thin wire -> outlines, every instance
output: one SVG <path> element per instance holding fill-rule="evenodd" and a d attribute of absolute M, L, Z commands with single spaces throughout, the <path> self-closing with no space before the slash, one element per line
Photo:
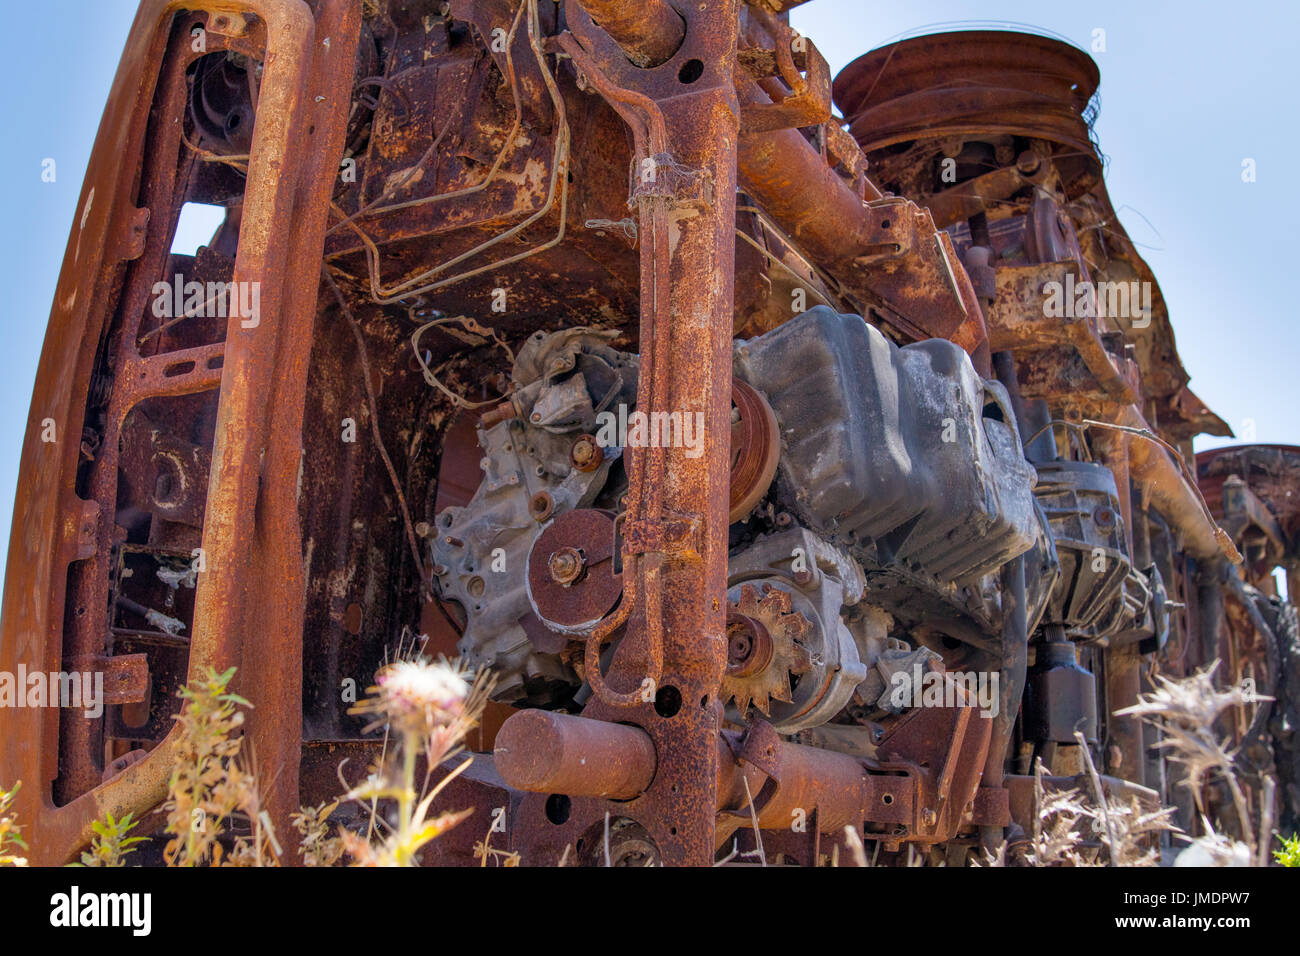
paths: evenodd
<path fill-rule="evenodd" d="M 541 208 L 522 222 L 461 254 L 391 287 L 384 289 L 379 272 L 380 251 L 373 239 L 353 221 L 345 221 L 365 245 L 371 285 L 371 299 L 377 303 L 387 304 L 454 284 L 477 275 L 515 263 L 560 244 L 564 239 L 567 215 L 568 183 L 567 171 L 570 145 L 570 133 L 563 101 L 537 37 L 536 29 L 539 22 L 535 0 L 530 0 L 519 9 L 528 11 L 528 37 L 554 105 L 558 124 L 547 200 Z M 422 286 L 418 283 L 521 233 L 535 222 L 549 214 L 556 204 L 557 184 L 560 201 L 559 227 L 556 234 L 551 240 L 512 256 Z M 522 111 L 520 107 L 519 117 L 489 176 L 480 183 L 466 189 L 383 207 L 382 211 L 408 207 L 470 194 L 486 188 L 499 167 L 521 121 Z M 507 63 L 513 90 L 517 86 L 511 53 L 507 47 Z M 512 34 L 519 24 L 517 19 Z"/>
<path fill-rule="evenodd" d="M 473 402 L 453 392 L 438 379 L 425 361 L 420 351 L 419 341 L 424 332 L 431 328 L 442 326 L 451 323 L 458 323 L 470 333 L 485 335 L 505 351 L 513 365 L 514 355 L 507 343 L 492 328 L 484 327 L 468 316 L 450 316 L 437 318 L 423 324 L 412 333 L 411 342 L 417 362 L 427 383 L 435 387 L 451 400 L 454 406 L 469 409 L 475 409 L 499 404 L 505 396 L 500 396 L 483 402 Z"/>

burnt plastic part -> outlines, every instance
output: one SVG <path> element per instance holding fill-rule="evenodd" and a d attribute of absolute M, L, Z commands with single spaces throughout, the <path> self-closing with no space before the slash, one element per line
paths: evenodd
<path fill-rule="evenodd" d="M 1125 549 L 1125 539 L 1119 502 L 1113 475 L 1106 467 L 1096 463 L 1057 461 L 1038 466 L 1038 485 L 1035 492 L 1051 527 L 1061 567 L 1061 576 L 1053 592 L 1045 619 L 1074 631 L 1082 631 L 1097 625 L 1114 609 L 1132 566 Z"/>
<path fill-rule="evenodd" d="M 1023 707 L 1024 736 L 1030 740 L 1063 743 L 1075 743 L 1074 732 L 1081 731 L 1090 743 L 1095 743 L 1097 734 L 1096 677 L 1077 663 L 1075 645 L 1067 641 L 1052 641 L 1038 644 L 1036 663 L 1029 671 Z"/>
<path fill-rule="evenodd" d="M 964 351 L 950 341 L 933 339 L 900 348 L 858 317 L 819 306 L 762 336 L 737 345 L 736 371 L 740 377 L 766 394 L 780 424 L 784 450 L 777 481 L 779 498 L 805 523 L 834 541 L 858 548 L 874 547 L 879 564 L 896 563 L 946 582 L 969 581 L 989 573 L 1032 548 L 1039 525 L 1033 502 L 1033 470 L 1024 459 L 1010 401 L 1001 384 L 980 378 Z"/>

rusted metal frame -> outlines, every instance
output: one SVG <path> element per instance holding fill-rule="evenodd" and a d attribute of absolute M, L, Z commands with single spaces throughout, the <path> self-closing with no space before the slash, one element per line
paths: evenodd
<path fill-rule="evenodd" d="M 1252 681 L 1254 691 L 1262 698 L 1254 703 L 1254 711 L 1247 721 L 1246 708 L 1233 708 L 1237 732 L 1232 742 L 1240 753 L 1243 766 L 1259 765 L 1255 751 L 1267 731 L 1279 682 L 1284 679 L 1278 637 L 1259 611 L 1254 595 L 1238 575 L 1230 571 L 1226 578 L 1226 592 L 1233 600 L 1225 608 L 1226 633 L 1232 638 L 1228 643 L 1228 669 L 1219 673 L 1224 686 L 1241 687 L 1248 678 Z M 1246 631 L 1251 632 L 1249 638 L 1243 639 L 1241 635 Z M 1256 673 L 1247 673 L 1253 665 Z"/>
<path fill-rule="evenodd" d="M 271 373 L 268 434 L 261 470 L 261 500 L 257 502 L 245 576 L 256 584 L 248 589 L 253 601 L 238 627 L 244 631 L 239 688 L 256 705 L 245 725 L 258 766 L 262 798 L 284 849 L 283 862 L 297 862 L 297 836 L 289 816 L 301 807 L 299 777 L 302 731 L 303 629 L 306 600 L 306 576 L 299 509 L 299 472 L 303 465 L 303 427 L 313 329 L 316 321 L 322 258 L 330 200 L 344 150 L 362 18 L 360 5 L 350 0 L 322 0 L 317 6 L 306 84 L 300 101 L 285 107 L 293 122 L 291 139 L 302 159 L 300 171 L 286 181 L 293 184 L 291 225 L 274 239 L 286 252 L 277 268 L 284 276 Z"/>
<path fill-rule="evenodd" d="M 167 262 L 171 219 L 181 187 L 179 180 L 180 125 L 163 122 L 146 144 L 155 148 L 142 158 L 139 176 L 139 211 L 132 214 L 131 257 L 120 292 L 112 291 L 113 308 L 122 315 L 122 327 L 108 346 L 115 360 L 115 386 L 106 416 L 106 435 L 88 482 L 89 500 L 99 508 L 91 548 L 85 564 L 78 568 L 72 598 L 77 611 L 65 624 L 62 653 L 73 659 L 91 657 L 108 651 L 108 623 L 93 610 L 108 607 L 111 555 L 115 538 L 114 515 L 118 485 L 119 436 L 130 408 L 145 398 L 167 394 L 184 383 L 161 383 L 170 360 L 141 358 L 135 345 L 152 286 Z M 60 804 L 95 787 L 101 780 L 102 722 L 71 713 L 60 716 L 54 800 Z M 174 25 L 160 58 L 165 65 L 157 81 L 158 114 L 163 117 L 180 117 L 187 98 L 185 68 L 194 58 L 185 32 Z M 157 219 L 152 230 L 146 228 L 156 209 Z"/>
<path fill-rule="evenodd" d="M 1261 498 L 1240 478 L 1235 482 L 1231 477 L 1221 483 L 1220 507 L 1221 525 L 1238 542 L 1249 527 L 1257 528 L 1267 540 L 1271 557 L 1280 562 L 1287 549 L 1287 541 L 1280 525 Z"/>
<path fill-rule="evenodd" d="M 142 225 L 131 198 L 134 184 L 120 177 L 122 156 L 139 155 L 156 74 L 148 66 L 162 60 L 174 14 L 187 6 L 179 0 L 151 0 L 140 7 L 105 112 L 60 281 L 33 404 L 39 410 L 57 408 L 56 421 L 80 424 L 92 356 L 88 294 L 77 311 L 75 290 L 89 274 L 104 293 L 101 269 L 112 270 L 104 248 Z M 265 412 L 265 390 L 257 390 L 271 375 L 265 349 L 254 346 L 238 315 L 231 318 L 222 377 L 218 456 L 209 493 L 205 549 L 216 561 L 199 586 L 189 666 L 192 678 L 209 667 L 238 662 L 243 633 L 257 630 L 235 619 L 244 588 L 235 578 L 246 520 L 256 505 L 260 413 Z M 313 29 L 310 11 L 301 0 L 212 1 L 203 7 L 217 16 L 256 13 L 266 28 L 267 48 L 258 122 L 254 137 L 235 280 L 263 282 L 265 311 L 276 316 L 285 254 L 282 231 L 292 229 L 290 202 L 294 168 L 288 157 Z M 82 514 L 82 504 L 70 498 L 78 451 L 74 444 L 55 468 L 32 447 L 40 428 L 33 422 L 24 459 L 27 522 L 15 528 L 13 554 L 35 551 L 28 565 L 12 562 L 5 603 L 17 612 L 5 614 L 4 664 L 15 663 L 34 637 L 36 666 L 58 668 L 64 584 L 61 574 L 70 552 L 62 514 Z M 62 862 L 90 838 L 90 824 L 107 811 L 144 813 L 164 796 L 172 761 L 173 734 L 120 775 L 56 809 L 46 784 L 54 775 L 56 712 L 29 719 L 21 709 L 5 733 L 7 753 L 20 755 L 3 769 L 4 775 L 36 777 L 20 794 L 37 860 Z M 70 361 L 59 344 L 83 342 L 80 361 Z M 267 700 L 267 708 L 298 707 L 298 700 Z M 78 335 L 51 334 L 61 326 L 78 326 Z M 79 260 L 83 241 L 94 266 Z M 98 208 L 93 202 L 96 185 L 102 187 Z"/>
<path fill-rule="evenodd" d="M 740 186 L 772 217 L 780 228 L 854 297 L 879 308 L 887 322 L 915 340 L 938 336 L 952 339 L 973 355 L 985 346 L 984 320 L 967 272 L 958 261 L 947 234 L 935 229 L 928 213 L 909 200 L 889 197 L 866 202 L 823 158 L 797 130 L 789 129 L 763 132 L 742 131 L 738 161 Z M 737 77 L 737 91 L 743 105 L 771 103 L 767 93 L 744 72 Z"/>
<path fill-rule="evenodd" d="M 618 706 L 635 703 L 639 688 L 619 693 L 608 688 L 601 674 L 600 649 L 606 639 L 626 624 L 644 594 L 647 662 L 645 679 L 657 684 L 662 672 L 662 626 L 657 567 L 649 566 L 643 556 L 656 548 L 637 545 L 638 540 L 657 535 L 662 508 L 663 450 L 655 446 L 628 456 L 628 504 L 622 520 L 625 541 L 623 601 L 614 615 L 601 623 L 587 641 L 585 660 L 587 679 L 599 697 Z M 634 197 L 641 163 L 668 154 L 667 133 L 662 114 L 648 96 L 615 86 L 603 69 L 571 33 L 560 36 L 559 43 L 576 66 L 628 124 L 634 136 L 634 160 L 631 178 Z M 664 233 L 661 209 L 652 204 L 642 212 L 647 221 L 640 229 L 648 237 L 642 244 L 641 288 L 642 318 L 640 337 L 644 357 L 638 378 L 638 407 L 659 408 L 663 400 L 656 385 L 659 366 L 655 360 L 662 348 L 656 348 L 655 330 L 665 318 L 653 279 Z"/>
<path fill-rule="evenodd" d="M 142 255 L 149 211 L 135 207 L 136 179 L 121 176 L 122 158 L 141 155 L 158 73 L 145 65 L 162 62 L 169 43 L 169 23 L 157 6 L 140 10 L 112 87 L 79 202 L 80 219 L 74 223 L 55 296 L 32 403 L 32 411 L 22 463 L 8 569 L 0 666 L 10 669 L 20 660 L 43 670 L 59 669 L 64 661 L 101 652 L 108 624 L 80 639 L 75 629 L 65 644 L 63 637 L 67 569 L 72 562 L 108 558 L 100 548 L 103 519 L 99 501 L 79 499 L 74 491 L 80 444 L 65 437 L 80 434 L 98 344 L 104 327 L 117 304 L 122 262 Z M 92 795 L 57 811 L 49 786 L 59 773 L 61 750 L 77 753 L 72 780 L 89 787 L 95 767 L 90 723 L 74 714 L 60 735 L 58 711 L 0 710 L 4 757 L 0 778 L 26 781 L 18 800 L 19 809 L 32 826 L 33 861 L 56 863 L 65 859 L 75 838 L 89 833 L 89 821 L 99 814 Z M 38 424 L 45 415 L 64 429 L 65 440 L 43 448 L 38 442 Z"/>
<path fill-rule="evenodd" d="M 565 14 L 573 37 L 607 79 L 612 104 L 644 131 L 640 158 L 653 160 L 656 177 L 643 182 L 637 165 L 642 244 L 641 345 L 643 386 L 652 408 L 704 414 L 705 454 L 692 460 L 679 449 L 662 449 L 662 478 L 655 479 L 657 454 L 638 448 L 633 455 L 632 477 L 641 486 L 628 494 L 636 520 L 686 520 L 699 530 L 679 546 L 631 558 L 641 579 L 632 611 L 605 680 L 623 699 L 589 702 L 584 716 L 638 726 L 654 741 L 659 768 L 647 791 L 627 804 L 575 798 L 571 819 L 562 827 L 544 820 L 544 795 L 525 796 L 515 837 L 536 859 L 538 848 L 572 840 L 609 813 L 634 819 L 649 832 L 668 865 L 707 865 L 713 860 L 720 708 L 716 693 L 725 665 L 724 620 L 729 499 L 730 359 L 734 273 L 735 159 L 739 112 L 731 82 L 736 52 L 737 0 L 728 0 L 706 11 L 688 10 L 685 42 L 669 62 L 641 72 L 575 2 L 566 3 Z M 648 688 L 645 683 L 647 633 L 657 615 L 645 597 L 652 591 L 662 599 L 663 674 Z M 681 67 L 693 59 L 702 67 L 698 79 L 680 79 Z M 571 56 L 572 40 L 561 38 Z"/>
<path fill-rule="evenodd" d="M 987 207 L 1002 203 L 1026 186 L 1043 181 L 1050 168 L 1046 162 L 1034 167 L 1028 158 L 1022 162 L 997 169 L 925 198 L 922 203 L 931 213 L 937 228 L 942 229 L 982 212 L 994 213 Z M 1037 160 L 1031 152 L 1029 156 Z"/>
<path fill-rule="evenodd" d="M 749 133 L 780 129 L 821 126 L 830 122 L 832 114 L 830 69 L 820 51 L 809 41 L 803 40 L 801 57 L 806 71 L 806 76 L 796 67 L 792 47 L 797 34 L 786 24 L 778 20 L 768 11 L 756 8 L 749 10 L 749 18 L 760 27 L 770 42 L 777 76 L 756 76 L 758 83 L 771 99 L 771 103 L 752 101 L 742 106 L 742 126 Z M 753 38 L 754 30 L 747 30 L 748 37 Z M 768 51 L 765 42 L 758 49 Z"/>
<path fill-rule="evenodd" d="M 1118 404 L 1135 404 L 1138 399 L 1138 388 L 1116 366 L 1114 360 L 1101 341 L 1101 329 L 1095 317 L 1049 318 L 1044 314 L 1045 286 L 1050 282 L 1065 283 L 1066 275 L 1079 269 L 1077 263 L 1068 261 L 1021 266 L 999 265 L 996 270 L 996 297 L 989 319 L 989 336 L 992 349 L 1032 352 L 1055 346 L 1070 346 L 1077 351 L 1108 401 Z"/>

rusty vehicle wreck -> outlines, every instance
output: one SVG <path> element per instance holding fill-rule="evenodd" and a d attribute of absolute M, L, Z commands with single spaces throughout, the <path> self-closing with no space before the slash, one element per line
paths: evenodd
<path fill-rule="evenodd" d="M 1265 777 L 1278 778 L 1277 819 L 1300 815 L 1300 769 L 1293 749 L 1300 647 L 1294 608 L 1276 592 L 1275 568 L 1300 588 L 1300 447 L 1239 446 L 1192 455 L 1193 436 L 1231 432 L 1190 390 L 1160 288 L 1112 209 L 1091 124 L 1099 70 L 1078 48 L 1036 35 L 982 31 L 917 36 L 865 54 L 834 77 L 814 42 L 789 26 L 791 0 L 210 0 L 142 0 L 103 116 L 59 277 L 27 428 L 4 596 L 0 670 L 102 670 L 107 705 L 98 717 L 72 709 L 0 709 L 0 786 L 14 784 L 34 863 L 74 860 L 104 812 L 149 814 L 166 796 L 180 686 L 208 668 L 235 668 L 270 818 L 290 842 L 289 815 L 358 777 L 383 746 L 339 689 L 366 685 L 405 633 L 496 678 L 470 761 L 441 798 L 475 813 L 427 850 L 426 864 L 470 865 L 485 834 L 526 864 L 709 865 L 731 853 L 760 851 L 767 862 L 818 866 L 847 851 L 850 826 L 882 866 L 920 856 L 958 866 L 1032 828 L 1036 764 L 1049 788 L 1076 786 L 1094 762 L 1106 792 L 1169 806 L 1195 831 L 1192 799 L 1150 725 L 1123 715 L 1159 674 L 1186 675 L 1217 661 L 1224 686 L 1250 679 L 1265 697 L 1227 729 L 1255 804 Z M 225 221 L 191 256 L 171 249 L 186 204 L 224 207 Z M 188 288 L 234 290 L 216 315 Z"/>

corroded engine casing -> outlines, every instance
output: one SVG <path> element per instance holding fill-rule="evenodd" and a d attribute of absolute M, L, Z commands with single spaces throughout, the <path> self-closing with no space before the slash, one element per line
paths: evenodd
<path fill-rule="evenodd" d="M 946 582 L 968 581 L 984 576 L 1032 547 L 1039 525 L 1033 502 L 1034 474 L 1023 455 L 1010 402 L 1002 385 L 979 377 L 965 352 L 948 340 L 929 340 L 900 348 L 859 317 L 818 307 L 764 335 L 737 345 L 736 373 L 764 391 L 780 423 L 784 451 L 779 472 L 780 494 L 803 523 L 836 541 L 873 549 L 881 563 L 896 563 Z"/>

